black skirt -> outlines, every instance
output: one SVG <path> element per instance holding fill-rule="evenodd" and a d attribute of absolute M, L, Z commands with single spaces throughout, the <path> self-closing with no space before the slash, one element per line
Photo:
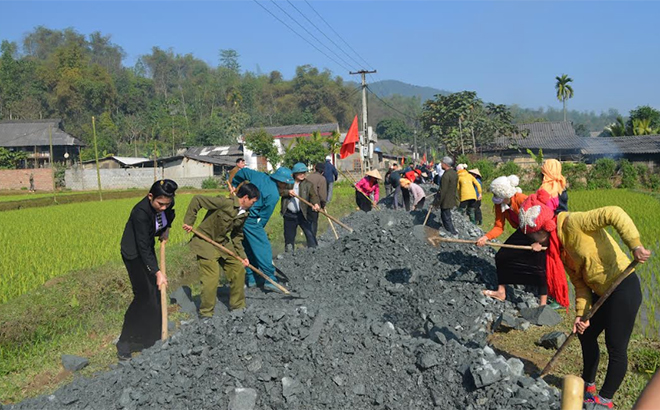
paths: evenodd
<path fill-rule="evenodd" d="M 526 250 L 505 248 L 501 248 L 497 253 L 495 258 L 498 278 L 498 284 L 511 284 L 534 285 L 539 287 L 540 294 L 547 294 L 546 269 L 546 251 L 537 252 Z M 505 244 L 529 246 L 535 242 L 520 230 L 517 230 L 506 240 Z"/>

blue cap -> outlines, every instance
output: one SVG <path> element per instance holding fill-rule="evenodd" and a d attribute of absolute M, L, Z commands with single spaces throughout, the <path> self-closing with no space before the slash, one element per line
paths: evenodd
<path fill-rule="evenodd" d="M 289 168 L 283 167 L 281 167 L 277 169 L 275 173 L 271 174 L 270 176 L 273 180 L 281 182 L 288 184 L 293 184 L 294 182 L 292 174 L 292 172 Z"/>
<path fill-rule="evenodd" d="M 303 173 L 308 172 L 307 166 L 304 164 L 299 162 L 294 165 L 291 171 L 293 173 Z"/>

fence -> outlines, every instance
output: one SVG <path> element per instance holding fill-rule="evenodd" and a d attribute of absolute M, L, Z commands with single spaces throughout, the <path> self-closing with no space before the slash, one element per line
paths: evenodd
<path fill-rule="evenodd" d="M 158 168 L 155 175 L 153 168 L 126 168 L 124 169 L 101 169 L 100 172 L 102 189 L 112 189 L 149 188 L 153 183 L 155 179 L 168 178 L 167 171 L 163 175 L 162 168 Z M 98 189 L 97 174 L 95 169 L 67 169 L 65 173 L 65 184 L 66 188 L 76 191 L 85 190 L 93 190 Z M 206 176 L 202 177 L 171 177 L 181 187 L 185 186 L 197 188 L 201 188 L 202 182 L 209 177 Z"/>

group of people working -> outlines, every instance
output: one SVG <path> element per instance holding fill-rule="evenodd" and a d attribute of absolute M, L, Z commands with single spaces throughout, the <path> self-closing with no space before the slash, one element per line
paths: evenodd
<path fill-rule="evenodd" d="M 631 218 L 620 207 L 610 206 L 583 212 L 569 212 L 566 180 L 561 173 L 561 162 L 551 159 L 542 164 L 543 183 L 537 192 L 528 196 L 522 193 L 517 175 L 503 176 L 491 181 L 495 219 L 493 228 L 475 242 L 480 247 L 501 235 L 507 222 L 516 230 L 504 244 L 525 246 L 532 250 L 501 248 L 495 258 L 498 280 L 497 290 L 483 290 L 484 295 L 499 300 L 506 299 L 506 284 L 537 285 L 541 305 L 546 305 L 549 295 L 562 306 L 569 305 L 566 271 L 576 290 L 576 315 L 573 331 L 578 333 L 584 360 L 583 378 L 587 384 L 587 399 L 604 408 L 612 408 L 612 399 L 627 371 L 627 348 L 642 298 L 639 279 L 634 272 L 624 279 L 590 320 L 582 320 L 595 301 L 604 294 L 630 264 L 630 260 L 606 229 L 613 226 L 637 261 L 643 263 L 650 257 Z M 308 247 L 317 247 L 318 213 L 331 201 L 333 185 L 337 178 L 337 171 L 328 157 L 325 163 L 317 164 L 311 174 L 305 164 L 297 163 L 290 169 L 282 167 L 270 174 L 247 169 L 241 159 L 230 175 L 230 197 L 197 195 L 193 198 L 184 217 L 183 229 L 192 233 L 200 209 L 208 212 L 196 230 L 238 255 L 234 258 L 196 235 L 189 245 L 199 264 L 202 287 L 199 315 L 206 318 L 213 315 L 220 272 L 224 271 L 230 283 L 230 309 L 245 308 L 244 287 L 262 286 L 266 290 L 276 290 L 275 286 L 254 273 L 250 266 L 255 266 L 277 284 L 271 245 L 264 229 L 280 200 L 286 251 L 293 253 L 298 226 L 303 230 Z M 121 254 L 132 284 L 134 298 L 126 313 L 117 348 L 119 359 L 128 359 L 132 353 L 153 345 L 161 336 L 159 288 L 167 285 L 167 277 L 160 271 L 154 249 L 156 237 L 166 242 L 175 217 L 174 200 L 177 184 L 169 179 L 155 182 L 149 192 L 132 210 L 121 241 Z M 440 188 L 432 205 L 440 211 L 443 226 L 450 234 L 457 234 L 451 218 L 451 210 L 457 207 L 466 212 L 474 223 L 481 223 L 480 202 L 483 194 L 479 171 L 461 163 L 454 170 L 452 158 L 444 157 L 441 162 Z M 385 176 L 394 198 L 394 208 L 419 209 L 424 205 L 424 191 L 416 182 L 421 173 L 394 164 Z M 373 169 L 355 185 L 357 206 L 364 211 L 370 211 L 379 200 L 381 174 Z M 595 378 L 599 360 L 598 336 L 604 331 L 609 357 L 607 375 L 600 391 L 596 389 Z"/>

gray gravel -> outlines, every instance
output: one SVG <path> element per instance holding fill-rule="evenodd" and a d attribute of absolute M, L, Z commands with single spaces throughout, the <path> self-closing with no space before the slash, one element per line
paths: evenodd
<path fill-rule="evenodd" d="M 285 255 L 275 262 L 291 281 L 286 284 L 295 297 L 247 289 L 247 309 L 234 313 L 219 312 L 212 320 L 188 322 L 165 343 L 159 343 L 137 356 L 91 378 L 80 378 L 50 394 L 7 407 L 15 410 L 40 408 L 57 409 L 273 409 L 559 409 L 557 390 L 524 374 L 522 361 L 502 357 L 486 344 L 493 322 L 505 313 L 501 326 L 519 327 L 518 306 L 534 306 L 534 296 L 519 289 L 507 289 L 508 301 L 502 302 L 487 299 L 479 292 L 486 286 L 497 285 L 492 250 L 463 245 L 447 245 L 433 249 L 412 226 L 423 223 L 425 212 L 384 211 L 367 213 L 358 212 L 343 220 L 356 230 L 352 235 L 342 230 L 340 239 L 335 241 L 331 232 L 323 234 L 318 248 L 297 250 L 295 259 Z M 453 220 L 463 239 L 479 236 L 482 232 L 456 213 Z"/>

